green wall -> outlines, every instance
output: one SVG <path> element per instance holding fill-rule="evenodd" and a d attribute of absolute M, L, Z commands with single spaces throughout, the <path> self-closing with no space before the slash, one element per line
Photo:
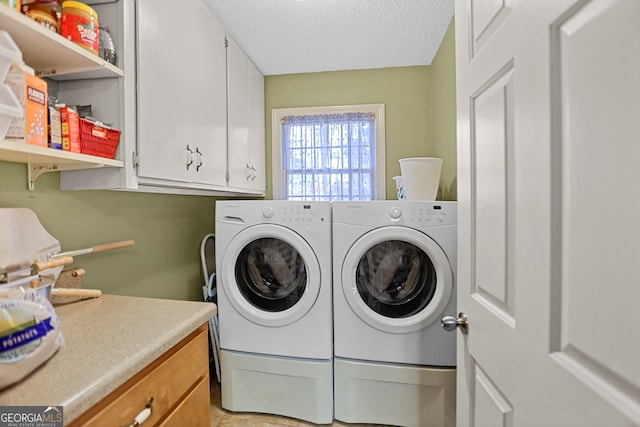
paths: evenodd
<path fill-rule="evenodd" d="M 397 195 L 392 177 L 400 174 L 399 159 L 407 157 L 440 157 L 444 159 L 439 199 L 454 200 L 456 195 L 455 188 L 455 69 L 453 35 L 453 23 L 448 30 L 441 48 L 431 66 L 422 66 L 268 76 L 265 77 L 267 180 L 267 197 L 272 197 L 271 154 L 272 139 L 271 124 L 271 109 L 304 107 L 383 103 L 386 111 L 386 199 L 394 199 Z"/>
<path fill-rule="evenodd" d="M 63 251 L 79 249 L 110 242 L 133 239 L 136 243 L 131 247 L 105 252 L 79 256 L 75 258 L 75 265 L 86 270 L 82 287 L 100 289 L 105 293 L 163 298 L 201 300 L 202 275 L 200 265 L 200 241 L 204 235 L 214 230 L 214 198 L 197 196 L 167 195 L 106 191 L 85 191 L 59 192 L 59 173 L 47 173 L 38 178 L 35 184 L 35 191 L 28 191 L 26 165 L 0 162 L 0 207 L 24 207 L 33 210 L 47 231 L 60 242 Z"/>
<path fill-rule="evenodd" d="M 457 200 L 457 180 L 456 137 L 456 93 L 455 70 L 455 36 L 454 21 L 452 21 L 443 40 L 438 53 L 431 65 L 432 86 L 431 91 L 432 96 L 431 101 L 431 130 L 430 139 L 434 145 L 434 155 L 444 159 L 441 175 L 440 186 L 440 200 Z"/>
<path fill-rule="evenodd" d="M 271 110 L 275 108 L 326 106 L 385 103 L 386 150 L 386 193 L 388 199 L 396 197 L 395 184 L 391 177 L 401 174 L 398 159 L 406 157 L 429 156 L 434 154 L 434 148 L 429 141 L 430 93 L 430 68 L 426 66 L 314 73 L 267 76 L 265 80 L 265 99 L 268 125 L 266 130 L 267 178 L 268 197 L 271 197 L 272 182 L 271 169 Z"/>
<path fill-rule="evenodd" d="M 28 191 L 26 165 L 0 161 L 0 207 L 26 207 L 35 211 L 43 225 L 61 244 L 63 250 L 72 250 L 115 241 L 134 239 L 134 247 L 76 257 L 76 266 L 86 268 L 83 287 L 102 289 L 104 293 L 165 298 L 200 300 L 202 283 L 199 249 L 202 236 L 214 230 L 215 197 L 168 195 L 106 191 L 59 192 L 59 172 L 47 173 L 38 178 L 35 191 Z M 265 77 L 267 157 L 267 198 L 271 197 L 271 108 L 369 103 L 384 103 L 386 107 L 386 147 L 387 199 L 395 199 L 395 185 L 390 177 L 400 174 L 398 159 L 405 157 L 435 156 L 444 158 L 440 199 L 455 200 L 455 68 L 452 23 L 432 66 L 427 66 L 273 76 Z"/>

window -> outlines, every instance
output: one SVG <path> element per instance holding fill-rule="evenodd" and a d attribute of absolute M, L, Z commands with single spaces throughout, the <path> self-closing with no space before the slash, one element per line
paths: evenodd
<path fill-rule="evenodd" d="M 384 120 L 384 104 L 350 106 L 274 109 L 272 113 L 273 194 L 274 199 L 330 201 L 341 200 L 364 200 L 385 199 Z"/>

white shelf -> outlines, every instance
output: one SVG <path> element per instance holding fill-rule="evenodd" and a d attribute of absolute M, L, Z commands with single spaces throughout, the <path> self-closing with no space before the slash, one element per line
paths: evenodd
<path fill-rule="evenodd" d="M 0 29 L 7 30 L 20 49 L 25 63 L 36 70 L 37 75 L 57 80 L 86 79 L 124 76 L 124 71 L 46 28 L 22 14 L 7 7 L 0 6 Z M 110 167 L 122 168 L 124 165 L 122 161 L 25 144 L 23 140 L 0 140 L 0 161 L 20 163 L 28 165 L 28 187 L 33 191 L 35 180 L 42 174 L 48 172 Z"/>
<path fill-rule="evenodd" d="M 28 17 L 8 7 L 0 7 L 0 29 L 8 31 L 22 52 L 24 62 L 36 70 L 37 75 L 44 76 L 57 80 L 85 79 L 111 77 L 120 77 L 124 75 L 123 71 L 56 33 L 47 29 Z"/>
<path fill-rule="evenodd" d="M 12 140 L 0 140 L 0 160 L 10 162 L 20 163 L 28 165 L 28 183 L 29 189 L 33 190 L 35 181 L 37 177 L 44 173 L 49 172 L 84 169 L 108 167 L 123 167 L 124 163 L 121 161 L 83 154 L 26 144 L 22 141 Z"/>

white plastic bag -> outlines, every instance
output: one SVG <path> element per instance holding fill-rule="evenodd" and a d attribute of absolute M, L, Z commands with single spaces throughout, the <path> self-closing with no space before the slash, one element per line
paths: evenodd
<path fill-rule="evenodd" d="M 65 343 L 60 327 L 60 321 L 48 299 L 37 292 L 27 292 L 12 295 L 10 299 L 0 298 L 0 389 L 20 381 L 43 363 L 53 356 L 58 349 Z"/>

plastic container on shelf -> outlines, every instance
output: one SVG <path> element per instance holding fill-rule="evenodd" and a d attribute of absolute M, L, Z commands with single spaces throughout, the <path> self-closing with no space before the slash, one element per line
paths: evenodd
<path fill-rule="evenodd" d="M 425 157 L 407 158 L 399 160 L 401 170 L 404 183 L 404 189 L 407 200 L 435 200 L 437 195 L 440 180 L 441 168 L 443 160 L 439 158 Z"/>
<path fill-rule="evenodd" d="M 83 3 L 76 1 L 64 1 L 62 4 L 62 12 L 60 28 L 60 34 L 64 37 L 98 56 L 99 43 L 98 30 L 99 32 L 98 14 L 89 6 Z"/>
<path fill-rule="evenodd" d="M 8 32 L 4 30 L 0 30 L 0 83 L 4 82 L 6 76 L 13 61 L 22 62 L 22 53 Z"/>
<path fill-rule="evenodd" d="M 79 119 L 80 129 L 80 141 L 81 153 L 85 154 L 113 159 L 115 156 L 120 136 L 120 131 L 110 127 L 103 123 L 94 119 L 84 119 Z"/>
<path fill-rule="evenodd" d="M 11 89 L 5 84 L 0 84 L 0 140 L 4 139 L 11 123 L 14 118 L 23 118 L 23 109 L 19 101 Z"/>
<path fill-rule="evenodd" d="M 21 10 L 23 14 L 39 23 L 39 24 L 52 31 L 59 33 L 60 29 L 61 9 L 56 0 L 22 0 Z"/>
<path fill-rule="evenodd" d="M 396 186 L 396 191 L 398 200 L 402 200 L 407 198 L 406 197 L 404 187 L 404 181 L 402 176 L 395 176 L 392 178 L 395 182 Z"/>
<path fill-rule="evenodd" d="M 111 64 L 116 65 L 116 50 L 114 42 L 109 30 L 109 28 L 105 26 L 101 26 L 99 29 L 99 56 L 103 59 Z"/>

